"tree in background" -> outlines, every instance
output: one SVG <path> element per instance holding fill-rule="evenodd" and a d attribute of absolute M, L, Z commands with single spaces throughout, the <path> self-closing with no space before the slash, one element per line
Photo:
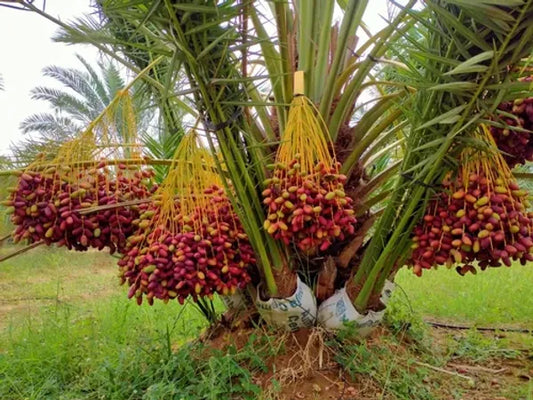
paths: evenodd
<path fill-rule="evenodd" d="M 43 75 L 56 81 L 64 88 L 57 88 L 45 86 L 36 87 L 31 92 L 32 99 L 46 101 L 51 108 L 50 112 L 29 115 L 20 125 L 22 132 L 28 136 L 23 140 L 11 146 L 11 151 L 16 159 L 20 162 L 27 162 L 40 153 L 47 153 L 52 157 L 60 145 L 73 138 L 100 115 L 126 85 L 121 73 L 114 62 L 100 61 L 96 69 L 89 64 L 85 58 L 76 56 L 85 69 L 67 68 L 53 65 L 43 68 Z M 153 110 L 148 109 L 149 104 L 145 95 L 134 90 L 132 97 L 135 103 L 137 126 L 140 131 L 146 132 L 154 128 Z M 115 117 L 120 135 L 120 110 Z"/>

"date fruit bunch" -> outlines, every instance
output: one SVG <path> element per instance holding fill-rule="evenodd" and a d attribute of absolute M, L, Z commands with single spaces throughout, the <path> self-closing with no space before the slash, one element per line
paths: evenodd
<path fill-rule="evenodd" d="M 138 215 L 135 207 L 113 206 L 126 201 L 150 198 L 154 187 L 152 183 L 153 171 L 149 169 L 139 169 L 125 173 L 127 167 L 121 163 L 110 170 L 104 160 L 95 166 L 85 168 L 53 167 L 36 171 L 29 170 L 21 174 L 10 198 L 6 203 L 13 206 L 13 213 L 11 220 L 16 227 L 13 236 L 15 242 L 25 239 L 31 242 L 43 241 L 48 245 L 54 244 L 80 251 L 95 248 L 101 250 L 107 247 L 111 253 L 123 251 L 128 236 L 132 234 L 134 228 L 132 222 Z M 96 211 L 86 214 L 82 211 L 96 207 Z M 99 210 L 101 206 L 111 206 L 111 208 Z"/>
<path fill-rule="evenodd" d="M 335 160 L 329 136 L 323 122 L 318 120 L 315 109 L 310 100 L 303 96 L 296 96 L 291 104 L 286 128 L 276 155 L 276 162 L 271 166 L 273 170 L 272 177 L 264 181 L 263 202 L 267 208 L 267 218 L 264 223 L 264 229 L 275 238 L 281 240 L 287 245 L 294 244 L 301 250 L 308 253 L 324 252 L 336 241 L 342 241 L 354 233 L 354 226 L 356 222 L 353 201 L 343 190 L 347 177 L 340 173 L 340 164 Z"/>
<path fill-rule="evenodd" d="M 198 209 L 188 215 L 178 213 L 171 222 L 161 223 L 161 213 L 157 206 L 152 205 L 141 214 L 139 220 L 135 222 L 140 229 L 128 239 L 129 246 L 127 251 L 118 263 L 121 282 L 130 285 L 128 297 L 134 297 L 140 305 L 144 295 L 150 305 L 155 297 L 166 302 L 175 298 L 182 304 L 189 295 L 195 301 L 200 297 L 206 296 L 211 297 L 214 292 L 224 295 L 232 294 L 239 288 L 243 288 L 251 280 L 247 269 L 255 263 L 255 256 L 247 236 L 222 188 L 213 186 L 206 189 L 206 195 L 210 197 L 213 206 L 208 212 Z"/>
<path fill-rule="evenodd" d="M 528 161 L 533 161 L 533 97 L 504 102 L 498 106 L 499 114 L 496 121 L 504 125 L 503 127 L 491 126 L 490 131 L 498 147 L 502 153 L 507 163 L 512 168 L 519 164 L 524 164 Z M 521 80 L 530 82 L 533 81 L 533 77 L 528 77 Z"/>
<path fill-rule="evenodd" d="M 476 273 L 474 262 L 483 270 L 488 267 L 511 266 L 513 260 L 518 260 L 523 264 L 533 260 L 533 213 L 525 211 L 529 205 L 526 191 L 519 188 L 503 158 L 499 154 L 482 156 L 472 159 L 463 158 L 463 165 L 455 178 L 448 176 L 443 182 L 443 189 L 429 204 L 422 221 L 414 228 L 413 243 L 413 252 L 409 262 L 415 274 L 421 276 L 422 270 L 442 265 L 452 266 L 457 264 L 456 270 L 462 275 L 468 272 Z"/>
<path fill-rule="evenodd" d="M 128 239 L 128 249 L 118 264 L 121 282 L 130 285 L 129 297 L 135 297 L 139 305 L 146 298 L 150 305 L 156 298 L 167 302 L 176 298 L 181 304 L 190 296 L 195 302 L 201 297 L 211 297 L 214 293 L 228 295 L 247 285 L 250 280 L 248 269 L 255 263 L 255 256 L 246 234 L 229 200 L 215 167 L 215 160 L 208 151 L 201 147 L 197 134 L 191 130 L 180 142 L 167 176 L 156 193 L 156 201 L 145 209 L 135 223 L 138 227 L 137 232 Z"/>

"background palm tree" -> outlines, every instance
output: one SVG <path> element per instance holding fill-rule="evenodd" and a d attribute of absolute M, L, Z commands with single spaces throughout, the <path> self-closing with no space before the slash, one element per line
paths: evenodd
<path fill-rule="evenodd" d="M 31 95 L 33 99 L 45 101 L 49 104 L 51 111 L 28 116 L 20 125 L 22 132 L 28 135 L 25 139 L 11 146 L 12 153 L 19 162 L 26 162 L 34 158 L 36 154 L 43 152 L 52 155 L 61 144 L 72 138 L 86 127 L 101 114 L 125 86 L 125 81 L 119 69 L 114 62 L 106 61 L 99 61 L 96 69 L 92 66 L 80 55 L 76 56 L 85 69 L 68 68 L 52 65 L 43 69 L 44 76 L 52 78 L 58 82 L 62 87 L 58 88 L 46 86 L 40 86 L 33 89 Z M 138 129 L 142 132 L 155 131 L 157 119 L 153 115 L 148 108 L 148 99 L 142 91 L 137 91 L 134 87 L 132 96 L 136 113 L 136 121 Z M 121 134 L 120 112 L 118 112 L 114 122 L 118 129 L 117 134 Z"/>

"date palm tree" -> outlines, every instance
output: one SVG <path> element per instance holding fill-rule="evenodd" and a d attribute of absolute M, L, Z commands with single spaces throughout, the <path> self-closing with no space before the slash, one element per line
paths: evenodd
<path fill-rule="evenodd" d="M 231 182 L 231 199 L 257 255 L 259 272 L 270 297 L 287 297 L 294 289 L 295 274 L 318 270 L 318 283 L 339 275 L 359 313 L 384 307 L 378 298 L 387 279 L 400 268 L 409 252 L 410 233 L 423 214 L 426 203 L 442 179 L 443 171 L 455 168 L 460 150 L 476 144 L 472 135 L 479 123 L 486 121 L 502 100 L 524 97 L 530 89 L 527 84 L 513 81 L 508 69 L 530 55 L 533 49 L 533 28 L 527 23 L 533 16 L 533 0 L 427 0 L 417 9 L 415 0 L 398 5 L 387 26 L 375 34 L 369 32 L 362 19 L 369 0 L 251 1 L 133 1 L 101 0 L 96 3 L 104 18 L 100 21 L 84 19 L 68 26 L 56 20 L 64 29 L 57 39 L 73 43 L 91 43 L 136 72 L 146 61 L 165 56 L 166 80 L 155 74 L 145 79 L 154 89 L 202 120 L 210 146 L 221 153 L 225 168 L 220 171 Z M 347 179 L 346 192 L 354 201 L 358 222 L 354 236 L 322 253 L 305 254 L 272 238 L 263 227 L 267 212 L 260 202 L 269 163 L 274 162 L 279 139 L 287 126 L 289 105 L 293 97 L 293 76 L 296 71 L 305 71 L 304 93 L 314 103 L 328 131 Z M 168 70 L 182 72 L 183 82 L 169 78 Z M 364 96 L 371 88 L 375 96 L 369 100 Z M 28 2 L 26 8 L 44 14 Z M 341 10 L 338 22 L 335 7 Z"/>

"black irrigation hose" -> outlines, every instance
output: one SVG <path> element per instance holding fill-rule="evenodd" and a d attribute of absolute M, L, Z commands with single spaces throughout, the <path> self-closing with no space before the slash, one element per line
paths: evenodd
<path fill-rule="evenodd" d="M 10 233 L 2 237 L 0 237 L 0 244 L 4 241 L 11 238 L 12 237 L 12 233 Z"/>
<path fill-rule="evenodd" d="M 493 331 L 512 332 L 525 333 L 529 334 L 533 334 L 533 329 L 520 328 L 504 327 L 478 327 L 471 325 L 465 325 L 442 323 L 428 320 L 424 320 L 424 322 L 434 327 L 438 328 L 442 328 L 460 330 L 466 330 L 475 329 L 479 331 L 488 331 L 495 332 Z"/>
<path fill-rule="evenodd" d="M 7 304 L 20 302 L 27 301 L 37 301 L 52 300 L 56 300 L 60 302 L 62 301 L 57 298 L 57 296 L 44 296 L 42 297 L 24 297 L 5 299 L 0 299 L 0 304 Z"/>
<path fill-rule="evenodd" d="M 42 245 L 46 243 L 43 241 L 39 241 L 31 244 L 23 248 L 17 250 L 4 256 L 0 256 L 0 263 L 18 255 L 28 251 L 32 249 L 41 245 Z"/>
<path fill-rule="evenodd" d="M 432 326 L 436 328 L 441 328 L 457 330 L 466 330 L 475 329 L 479 331 L 493 332 L 497 331 L 506 332 L 513 332 L 531 334 L 533 335 L 533 329 L 520 328 L 504 327 L 479 327 L 472 325 L 463 325 L 459 324 L 443 323 L 424 319 L 423 321 L 427 324 Z M 395 283 L 395 287 L 400 289 L 405 297 L 408 303 L 409 308 L 412 314 L 414 312 L 411 303 L 407 294 L 401 285 Z"/>

